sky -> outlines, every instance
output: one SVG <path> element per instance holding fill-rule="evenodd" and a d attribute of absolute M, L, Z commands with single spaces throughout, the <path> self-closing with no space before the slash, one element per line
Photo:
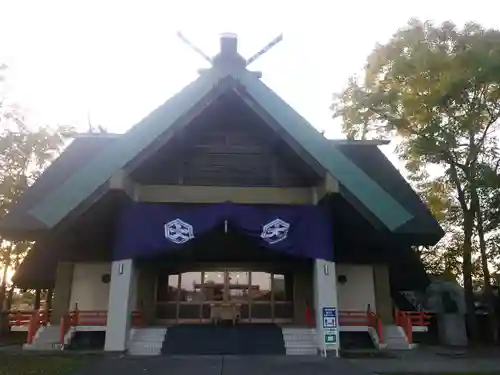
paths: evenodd
<path fill-rule="evenodd" d="M 251 65 L 251 70 L 263 71 L 263 81 L 275 91 L 316 127 L 332 138 L 341 138 L 339 124 L 332 121 L 329 107 L 333 93 L 341 91 L 350 75 L 362 69 L 365 59 L 377 42 L 384 42 L 412 17 L 439 22 L 451 20 L 458 24 L 473 20 L 489 27 L 500 27 L 500 2 L 496 0 L 477 0 L 473 2 L 441 0 L 399 1 L 387 0 L 383 2 L 360 0 L 340 1 L 298 0 L 248 1 L 228 0 L 138 1 L 127 0 L 45 1 L 0 0 L 0 60 L 8 64 L 8 86 L 10 98 L 26 109 L 31 122 L 43 124 L 65 124 L 77 126 L 81 131 L 86 131 L 89 114 L 93 125 L 100 125 L 112 132 L 122 133 L 197 77 L 197 69 L 207 67 L 207 63 L 176 37 L 176 31 L 180 30 L 195 44 L 209 55 L 217 53 L 220 32 L 233 32 L 239 35 L 239 52 L 247 58 L 277 35 L 283 33 L 283 41 Z"/>

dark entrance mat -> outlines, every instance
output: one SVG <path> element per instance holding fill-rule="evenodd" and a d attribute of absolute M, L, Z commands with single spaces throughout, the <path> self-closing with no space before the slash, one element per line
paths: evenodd
<path fill-rule="evenodd" d="M 167 332 L 162 350 L 162 354 L 204 355 L 285 355 L 285 348 L 281 328 L 274 324 L 238 324 L 236 325 L 181 325 L 170 327 Z"/>

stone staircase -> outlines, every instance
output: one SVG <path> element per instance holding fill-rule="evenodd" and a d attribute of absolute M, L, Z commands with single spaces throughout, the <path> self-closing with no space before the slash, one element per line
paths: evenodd
<path fill-rule="evenodd" d="M 372 327 L 368 327 L 368 334 L 373 345 L 376 349 L 385 349 L 387 346 L 385 342 L 380 342 L 380 338 L 376 330 Z"/>
<path fill-rule="evenodd" d="M 383 339 L 387 349 L 394 350 L 407 350 L 412 349 L 412 345 L 409 343 L 405 333 L 404 332 L 403 328 L 394 324 L 383 325 Z"/>
<path fill-rule="evenodd" d="M 54 325 L 50 326 L 44 326 L 40 327 L 34 337 L 32 344 L 24 344 L 22 349 L 29 350 L 42 350 L 40 351 L 49 350 L 61 350 L 62 346 L 59 341 L 60 330 L 58 325 Z"/>
<path fill-rule="evenodd" d="M 153 328 L 133 328 L 130 332 L 130 337 L 128 345 L 128 352 L 130 355 L 145 356 L 151 356 L 160 355 L 167 332 L 167 328 L 159 327 Z"/>
<path fill-rule="evenodd" d="M 284 327 L 282 329 L 283 338 L 285 345 L 286 355 L 305 355 L 314 356 L 318 354 L 317 343 L 317 336 L 315 328 Z"/>

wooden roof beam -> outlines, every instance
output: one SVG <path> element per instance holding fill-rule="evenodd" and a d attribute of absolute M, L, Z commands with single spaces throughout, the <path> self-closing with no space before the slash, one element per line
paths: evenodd
<path fill-rule="evenodd" d="M 130 177 L 127 172 L 122 169 L 121 168 L 118 172 L 113 175 L 108 181 L 108 186 L 110 190 L 121 190 L 133 200 L 136 200 L 137 196 L 136 195 L 136 184 Z"/>

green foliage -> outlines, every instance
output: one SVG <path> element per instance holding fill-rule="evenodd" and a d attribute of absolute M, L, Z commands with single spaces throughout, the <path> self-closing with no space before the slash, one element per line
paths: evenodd
<path fill-rule="evenodd" d="M 0 220 L 8 213 L 11 206 L 19 201 L 20 196 L 39 176 L 55 157 L 63 146 L 65 142 L 65 137 L 74 133 L 70 127 L 58 126 L 52 129 L 46 126 L 31 128 L 27 125 L 21 108 L 5 99 L 0 98 Z M 29 250 L 30 244 L 26 242 L 16 242 L 6 241 L 0 238 L 0 262 L 3 268 L 2 288 L 5 288 L 6 277 L 8 268 L 16 268 Z M 5 65 L 0 64 L 0 84 L 5 78 Z M 2 298 L 2 291 L 0 291 L 0 306 Z"/>
<path fill-rule="evenodd" d="M 100 357 L 89 355 L 73 355 L 69 354 L 65 355 L 57 354 L 35 354 L 15 353 L 9 352 L 0 354 L 0 375 L 40 375 L 44 374 L 49 375 L 70 375 L 96 361 Z"/>
<path fill-rule="evenodd" d="M 499 156 L 497 139 L 500 111 L 500 34 L 499 30 L 485 29 L 474 23 L 468 23 L 461 30 L 449 21 L 439 25 L 412 19 L 406 27 L 397 31 L 387 44 L 377 46 L 368 57 L 363 81 L 351 77 L 347 89 L 334 97 L 332 108 L 334 116 L 343 118 L 343 130 L 348 138 L 385 137 L 397 136 L 400 141 L 397 150 L 409 173 L 409 179 L 427 201 L 432 211 L 448 231 L 448 235 L 434 252 L 441 269 L 454 272 L 461 267 L 469 312 L 473 311 L 472 278 L 481 269 L 487 279 L 487 263 L 479 262 L 488 256 L 485 228 L 494 230 L 499 214 L 492 214 L 488 206 L 500 203 L 498 170 Z M 429 173 L 429 166 L 437 167 L 440 173 Z M 475 251 L 478 247 L 482 250 L 478 256 Z M 473 236 L 479 233 L 479 241 Z"/>
<path fill-rule="evenodd" d="M 406 160 L 409 171 L 421 170 L 427 162 L 448 166 L 450 157 L 465 163 L 470 154 L 476 154 L 484 141 L 485 130 L 491 131 L 500 114 L 500 32 L 493 30 L 485 30 L 475 24 L 467 24 L 463 30 L 458 30 L 452 23 L 445 23 L 439 27 L 412 19 L 407 28 L 399 30 L 387 44 L 377 46 L 368 58 L 363 85 L 354 79 L 350 80 L 348 88 L 336 97 L 333 105 L 334 117 L 343 117 L 343 129 L 348 138 L 361 138 L 368 134 L 399 135 L 403 138 L 400 153 Z"/>

